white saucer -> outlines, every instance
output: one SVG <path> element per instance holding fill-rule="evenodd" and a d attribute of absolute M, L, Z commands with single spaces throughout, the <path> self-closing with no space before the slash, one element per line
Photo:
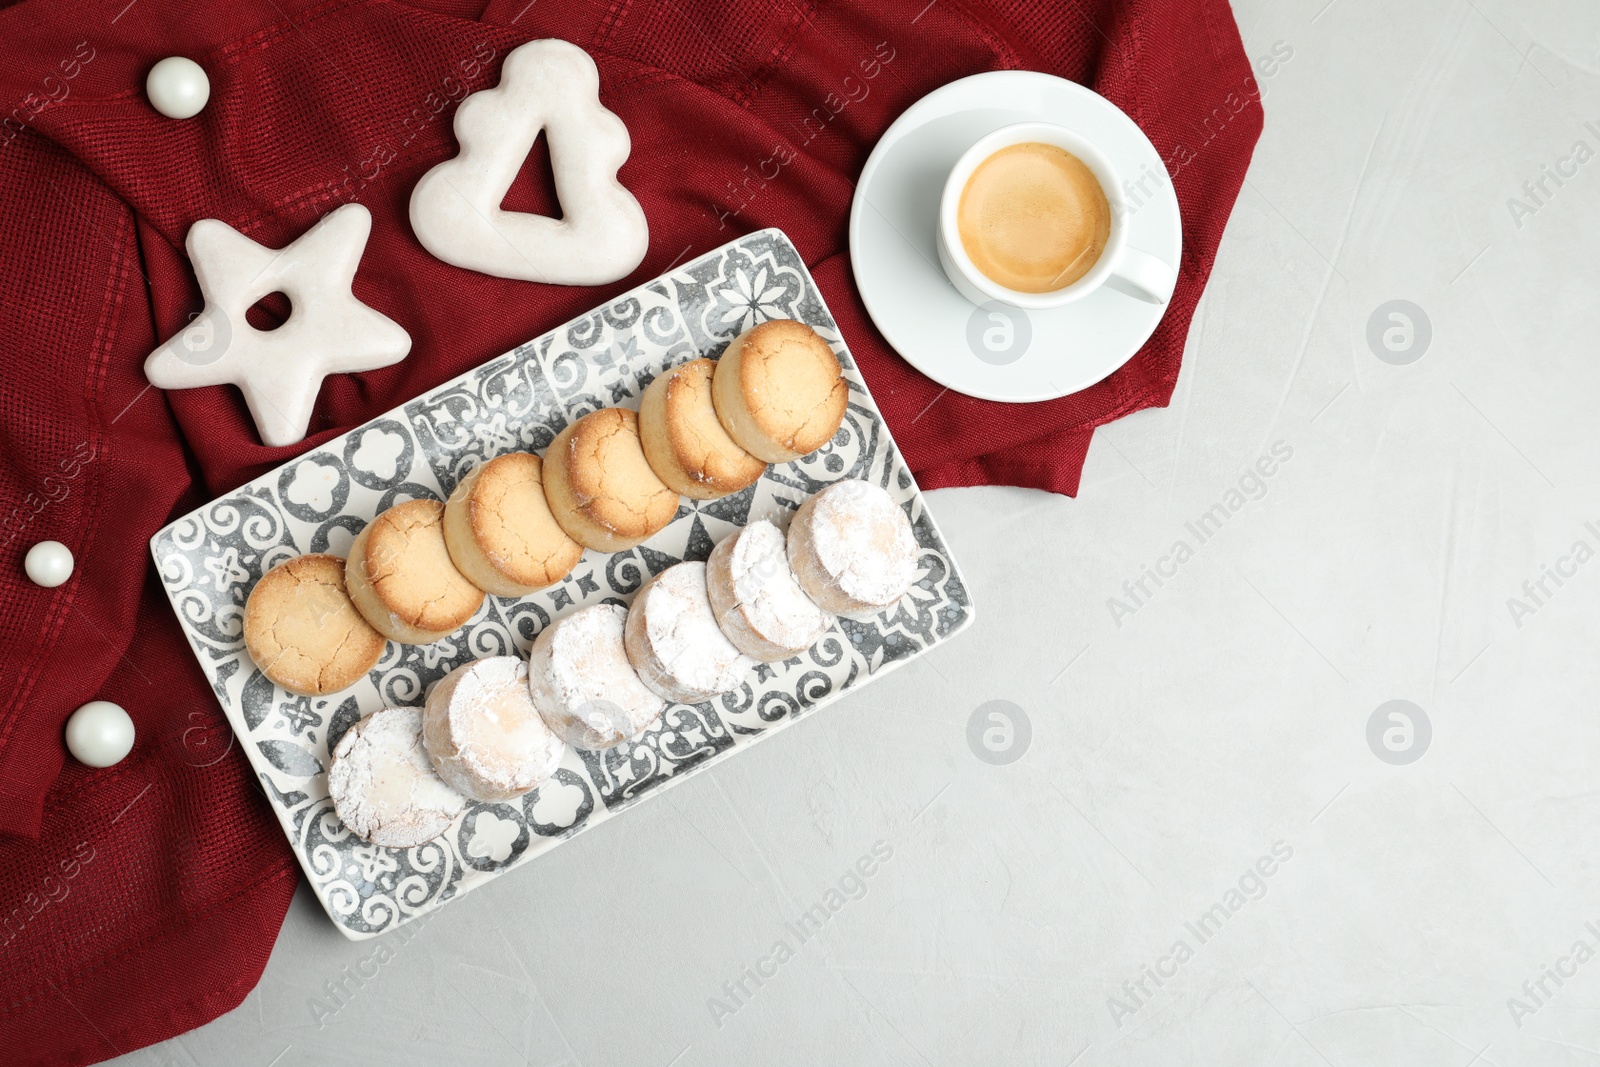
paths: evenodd
<path fill-rule="evenodd" d="M 1073 129 L 1099 146 L 1127 184 L 1144 178 L 1143 191 L 1123 192 L 1129 207 L 1129 245 L 1179 266 L 1182 244 L 1179 205 L 1158 152 L 1133 121 L 1107 99 L 1076 83 L 1038 72 L 1004 71 L 975 75 L 941 87 L 912 106 L 885 132 L 865 165 L 853 201 L 849 236 L 852 267 L 866 308 L 882 333 L 910 364 L 944 387 L 982 399 L 1007 402 L 1035 402 L 1072 394 L 1101 381 L 1127 362 L 1151 336 L 1167 308 L 1107 287 L 1062 308 L 1025 312 L 993 304 L 978 308 L 955 290 L 939 266 L 935 238 L 939 202 L 946 176 L 965 149 L 998 127 L 1025 121 L 1048 121 Z"/>

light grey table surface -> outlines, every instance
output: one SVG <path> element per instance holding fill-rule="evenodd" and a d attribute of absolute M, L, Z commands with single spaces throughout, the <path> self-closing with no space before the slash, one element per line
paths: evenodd
<path fill-rule="evenodd" d="M 1097 432 L 1077 499 L 1002 487 L 938 491 L 929 500 L 969 579 L 979 621 L 949 646 L 411 927 L 376 942 L 348 943 L 301 888 L 260 986 L 229 1016 L 119 1062 L 130 1064 L 581 1064 L 591 1067 L 721 1064 L 1580 1065 L 1600 1060 L 1600 808 L 1596 646 L 1600 633 L 1600 429 L 1600 160 L 1600 9 L 1590 0 L 1247 0 L 1235 8 L 1263 92 L 1268 123 L 1195 321 L 1174 402 Z M 991 700 L 1011 705 L 1020 757 L 1003 766 L 976 758 L 968 721 Z M 836 910 L 802 943 L 789 925 L 843 884 Z M 1412 332 L 1386 314 L 1393 300 L 1412 301 Z M 1211 510 L 1216 527 L 1203 542 L 1187 525 Z M 1248 473 L 1277 448 L 1270 478 Z M 850 874 L 876 848 L 871 877 Z"/>

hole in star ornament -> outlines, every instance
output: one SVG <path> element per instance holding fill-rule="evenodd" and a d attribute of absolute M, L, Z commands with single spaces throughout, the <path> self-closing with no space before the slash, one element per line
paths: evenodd
<path fill-rule="evenodd" d="M 365 371 L 392 365 L 409 354 L 412 339 L 400 325 L 355 298 L 351 286 L 371 229 L 371 213 L 361 204 L 347 204 L 328 214 L 288 246 L 277 250 L 262 246 L 219 220 L 205 219 L 192 224 L 185 242 L 206 305 L 195 319 L 146 358 L 145 373 L 152 385 L 171 390 L 233 383 L 240 388 L 264 444 L 278 448 L 303 440 L 323 378 L 328 374 Z M 274 330 L 256 329 L 247 319 L 248 310 L 265 296 L 281 292 L 291 306 L 287 319 Z M 187 340 L 197 335 L 211 339 L 199 348 Z"/>
<path fill-rule="evenodd" d="M 246 322 L 254 329 L 264 332 L 270 332 L 279 328 L 292 315 L 292 302 L 282 292 L 274 292 L 263 297 L 255 302 L 246 312 Z"/>

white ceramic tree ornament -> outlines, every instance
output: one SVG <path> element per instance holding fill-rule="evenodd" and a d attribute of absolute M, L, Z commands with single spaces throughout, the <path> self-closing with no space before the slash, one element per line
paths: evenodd
<path fill-rule="evenodd" d="M 354 298 L 351 285 L 371 228 L 371 215 L 364 206 L 350 203 L 328 214 L 281 251 L 261 246 L 219 220 L 205 219 L 192 224 L 185 241 L 205 303 L 202 312 L 181 332 L 153 352 L 144 363 L 149 382 L 167 390 L 232 383 L 240 387 L 264 444 L 277 447 L 303 440 L 323 377 L 332 373 L 365 371 L 390 365 L 406 357 L 412 341 L 402 326 Z M 248 324 L 245 313 L 256 301 L 277 291 L 291 301 L 291 315 L 277 330 L 261 331 Z"/>
<path fill-rule="evenodd" d="M 598 101 L 599 77 L 595 63 L 583 49 L 559 39 L 529 41 L 506 55 L 498 86 L 463 99 L 453 121 L 460 154 L 428 170 L 413 188 L 409 218 L 420 241 L 435 257 L 454 265 L 492 275 L 555 284 L 600 285 L 625 277 L 643 260 L 648 244 L 648 223 L 636 199 L 618 181 L 615 174 L 630 153 L 630 138 L 624 123 Z M 546 133 L 562 219 L 500 209 L 500 204 L 542 129 Z"/>

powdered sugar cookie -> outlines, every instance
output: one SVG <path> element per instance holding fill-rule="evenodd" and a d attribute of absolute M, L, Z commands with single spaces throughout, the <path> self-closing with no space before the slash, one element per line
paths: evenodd
<path fill-rule="evenodd" d="M 405 848 L 422 844 L 441 835 L 465 809 L 466 799 L 437 776 L 423 747 L 421 709 L 398 707 L 378 710 L 351 726 L 334 749 L 328 773 L 329 793 L 338 816 L 354 834 L 374 844 L 388 847 Z"/>
<path fill-rule="evenodd" d="M 664 711 L 666 701 L 646 687 L 630 664 L 624 646 L 625 609 L 617 605 L 603 604 L 584 609 L 558 620 L 539 634 L 529 656 L 529 688 L 537 708 L 551 730 L 566 742 L 585 749 L 610 748 L 650 727 Z"/>
<path fill-rule="evenodd" d="M 800 587 L 825 611 L 854 618 L 869 618 L 900 600 L 916 576 L 918 548 L 907 514 L 883 488 L 853 478 L 828 486 L 803 503 L 793 517 L 788 533 L 787 556 Z"/>
<path fill-rule="evenodd" d="M 537 711 L 529 691 L 527 664 L 518 656 L 496 656 L 461 665 L 434 686 L 426 699 L 423 733 L 426 749 L 436 773 L 457 791 L 480 801 L 500 801 L 523 795 L 546 781 L 560 764 L 567 746 L 550 731 Z"/>
<path fill-rule="evenodd" d="M 707 592 L 717 622 L 730 641 L 744 654 L 765 662 L 781 661 L 805 651 L 826 632 L 831 620 L 800 588 L 787 560 L 784 535 L 771 522 L 760 519 L 717 544 L 706 562 Z"/>
<path fill-rule="evenodd" d="M 646 686 L 667 700 L 689 704 L 699 703 L 738 687 L 755 660 L 741 653 L 727 638 L 718 625 L 707 594 L 705 563 L 686 562 L 670 567 L 648 581 L 639 591 L 628 613 L 625 630 L 627 656 Z"/>

